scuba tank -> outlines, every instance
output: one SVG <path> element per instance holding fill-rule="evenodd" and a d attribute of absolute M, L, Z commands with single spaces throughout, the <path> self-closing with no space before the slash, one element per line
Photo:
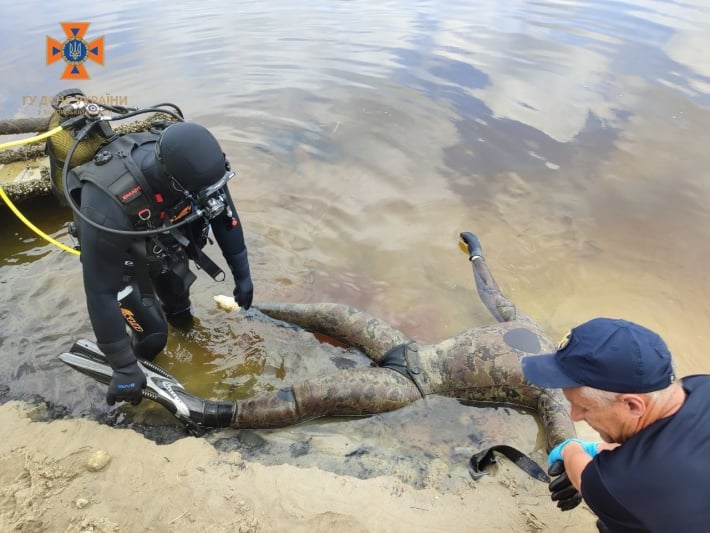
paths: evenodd
<path fill-rule="evenodd" d="M 51 104 L 54 111 L 49 120 L 49 129 L 61 125 L 64 129 L 47 140 L 45 150 L 50 160 L 49 172 L 52 192 L 62 205 L 67 205 L 63 182 L 63 169 L 69 152 L 76 141 L 78 133 L 85 122 L 83 118 L 85 113 L 91 112 L 90 106 L 95 106 L 97 114 L 100 109 L 98 105 L 89 103 L 83 92 L 79 89 L 67 89 L 56 94 L 52 100 Z M 99 148 L 116 135 L 107 121 L 102 121 L 97 128 L 92 128 L 84 138 L 79 141 L 74 149 L 69 166 L 70 170 L 91 160 L 95 155 Z"/>
<path fill-rule="evenodd" d="M 121 139 L 123 135 L 113 130 L 109 123 L 111 121 L 128 119 L 144 113 L 158 113 L 168 115 L 178 122 L 184 121 L 181 109 L 172 103 L 163 103 L 147 108 L 129 108 L 122 106 L 99 104 L 86 98 L 80 89 L 69 89 L 57 93 L 51 102 L 55 111 L 50 118 L 51 127 L 61 126 L 61 130 L 48 139 L 46 150 L 50 158 L 50 173 L 53 193 L 61 203 L 71 208 L 74 216 L 73 228 L 69 232 L 76 237 L 76 224 L 79 219 L 101 230 L 116 234 L 122 234 L 137 238 L 144 238 L 165 234 L 174 234 L 175 230 L 200 218 L 210 220 L 224 211 L 231 220 L 231 213 L 221 190 L 234 174 L 227 167 L 225 174 L 213 184 L 193 193 L 180 189 L 190 207 L 182 216 L 173 218 L 173 222 L 167 227 L 161 223 L 160 227 L 136 228 L 129 230 L 113 229 L 94 222 L 80 212 L 80 199 L 68 184 L 70 171 L 95 159 L 103 157 L 104 164 L 111 159 L 111 154 L 104 156 L 99 152 L 103 146 Z M 150 129 L 166 129 L 166 120 L 154 120 Z M 128 173 L 136 180 L 143 180 L 139 169 L 131 169 Z M 144 193 L 143 181 L 128 192 Z M 145 193 L 151 188 L 145 187 Z"/>

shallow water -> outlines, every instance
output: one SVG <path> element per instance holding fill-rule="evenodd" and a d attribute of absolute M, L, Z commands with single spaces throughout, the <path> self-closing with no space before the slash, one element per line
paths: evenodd
<path fill-rule="evenodd" d="M 0 7 L 0 66 L 7 75 L 0 92 L 0 118 L 35 116 L 48 110 L 37 104 L 42 97 L 76 85 L 88 95 L 126 97 L 130 106 L 146 106 L 170 100 L 216 133 L 238 173 L 230 185 L 246 231 L 257 300 L 347 302 L 386 320 L 421 342 L 435 341 L 492 320 L 478 301 L 466 255 L 457 248 L 457 233 L 470 230 L 480 235 L 490 266 L 504 291 L 557 339 L 578 322 L 600 315 L 626 317 L 661 332 L 675 355 L 680 375 L 710 371 L 708 356 L 710 191 L 707 133 L 710 123 L 710 8 L 705 1 L 381 2 L 206 2 L 191 9 L 161 2 L 88 3 L 77 19 L 60 4 L 14 3 Z M 0 393 L 4 399 L 37 395 L 76 414 L 107 412 L 103 388 L 64 366 L 56 357 L 78 337 L 92 337 L 84 306 L 78 259 L 39 240 L 6 211 L 0 211 Z M 339 351 L 305 336 L 295 340 L 274 326 L 224 314 L 213 305 L 212 296 L 232 289 L 201 274 L 193 292 L 200 326 L 186 335 L 175 331 L 159 361 L 198 394 L 216 397 L 247 396 L 338 365 Z M 440 398 L 372 419 L 308 424 L 289 431 L 262 432 L 270 438 L 315 439 L 324 431 L 383 447 L 396 434 L 449 462 L 454 449 L 511 440 L 527 452 L 534 447 L 536 425 L 529 416 L 502 409 L 474 409 Z M 63 64 L 45 65 L 45 36 L 62 39 L 61 21 L 88 20 L 87 40 L 105 37 L 105 65 L 87 62 L 90 81 L 60 81 Z M 21 207 L 30 220 L 62 242 L 70 242 L 63 227 L 70 215 L 50 199 Z M 137 412 L 153 423 L 170 422 L 161 411 L 143 405 Z M 422 413 L 432 413 L 441 423 L 442 431 L 432 436 Z"/>

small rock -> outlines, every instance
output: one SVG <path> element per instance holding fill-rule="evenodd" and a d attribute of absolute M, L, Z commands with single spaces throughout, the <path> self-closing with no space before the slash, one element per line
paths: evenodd
<path fill-rule="evenodd" d="M 104 450 L 97 450 L 88 457 L 87 463 L 87 469 L 92 472 L 97 472 L 103 469 L 111 461 L 111 456 Z"/>
<path fill-rule="evenodd" d="M 89 504 L 89 501 L 86 499 L 82 498 L 78 498 L 75 502 L 75 506 L 79 509 L 83 509 L 85 507 Z"/>
<path fill-rule="evenodd" d="M 240 309 L 240 306 L 236 303 L 234 298 L 232 297 L 219 294 L 212 297 L 217 304 L 217 306 L 224 310 L 229 312 Z"/>

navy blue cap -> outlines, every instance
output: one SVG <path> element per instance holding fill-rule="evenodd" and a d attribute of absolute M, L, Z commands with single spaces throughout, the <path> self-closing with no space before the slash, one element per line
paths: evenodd
<path fill-rule="evenodd" d="M 585 386 L 607 391 L 622 393 L 646 393 L 665 388 L 675 381 L 672 359 L 668 346 L 659 335 L 648 329 L 632 322 L 620 319 L 596 318 L 574 328 L 561 342 L 556 353 L 523 357 L 521 362 L 523 372 L 528 381 L 543 388 L 571 388 Z"/>

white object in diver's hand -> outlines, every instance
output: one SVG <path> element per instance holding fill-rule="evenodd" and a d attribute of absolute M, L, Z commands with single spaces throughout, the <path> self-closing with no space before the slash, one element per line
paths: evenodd
<path fill-rule="evenodd" d="M 220 295 L 213 296 L 214 301 L 217 303 L 217 306 L 224 310 L 229 312 L 240 309 L 240 307 L 232 296 Z"/>

